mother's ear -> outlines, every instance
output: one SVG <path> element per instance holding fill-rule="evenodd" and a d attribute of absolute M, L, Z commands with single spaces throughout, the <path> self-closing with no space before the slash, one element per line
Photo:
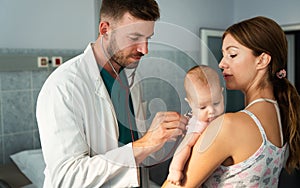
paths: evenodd
<path fill-rule="evenodd" d="M 269 64 L 271 60 L 271 56 L 268 54 L 264 52 L 258 57 L 257 68 L 258 69 L 262 69 L 266 68 Z"/>

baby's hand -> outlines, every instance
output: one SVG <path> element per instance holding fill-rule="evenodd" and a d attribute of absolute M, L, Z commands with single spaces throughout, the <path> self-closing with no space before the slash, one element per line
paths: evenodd
<path fill-rule="evenodd" d="M 189 121 L 187 127 L 186 125 L 187 131 L 186 135 L 187 134 L 191 133 L 193 132 L 201 134 L 207 127 L 210 124 L 207 122 L 197 120 L 197 117 L 196 116 L 192 116 L 192 117 Z"/>
<path fill-rule="evenodd" d="M 175 185 L 180 185 L 181 183 L 182 178 L 183 180 L 183 175 L 182 171 L 173 169 L 171 171 L 170 170 L 167 178 L 167 181 Z"/>

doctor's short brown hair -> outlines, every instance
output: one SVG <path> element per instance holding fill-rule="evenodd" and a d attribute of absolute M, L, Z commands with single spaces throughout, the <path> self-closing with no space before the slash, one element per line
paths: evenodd
<path fill-rule="evenodd" d="M 102 19 L 112 19 L 116 21 L 120 20 L 124 14 L 128 12 L 129 13 L 133 16 L 139 19 L 141 19 L 147 21 L 155 21 L 159 19 L 160 15 L 160 13 L 158 5 L 156 1 L 154 0 L 102 0 L 102 3 L 100 11 L 100 21 L 105 21 Z"/>

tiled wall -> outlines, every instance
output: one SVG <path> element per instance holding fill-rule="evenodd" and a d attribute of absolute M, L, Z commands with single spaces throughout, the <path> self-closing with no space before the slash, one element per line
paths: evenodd
<path fill-rule="evenodd" d="M 0 50 L 0 165 L 3 164 L 11 163 L 10 155 L 17 152 L 28 149 L 36 149 L 41 147 L 39 137 L 38 129 L 35 116 L 35 109 L 37 96 L 45 80 L 54 69 L 51 65 L 47 68 L 41 69 L 37 67 L 37 56 L 46 56 L 50 58 L 53 56 L 62 56 L 64 60 L 69 59 L 82 51 L 83 50 L 62 50 L 56 49 L 52 50 L 44 49 L 0 49 Z"/>
<path fill-rule="evenodd" d="M 5 164 L 10 162 L 9 155 L 22 150 L 40 148 L 40 144 L 35 114 L 35 109 L 36 99 L 44 81 L 50 73 L 49 71 L 16 71 L 11 72 L 0 72 L 0 143 L 0 164 Z"/>

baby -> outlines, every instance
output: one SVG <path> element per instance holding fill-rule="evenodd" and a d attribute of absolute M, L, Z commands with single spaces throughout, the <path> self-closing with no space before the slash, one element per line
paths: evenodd
<path fill-rule="evenodd" d="M 213 120 L 224 112 L 223 88 L 221 87 L 219 78 L 217 72 L 213 69 L 207 66 L 202 65 L 194 67 L 187 72 L 184 82 L 184 86 L 186 94 L 186 100 L 192 110 L 192 114 L 187 127 L 187 132 L 185 136 L 180 144 L 176 150 L 169 168 L 169 174 L 166 180 L 173 184 L 180 185 L 180 183 L 183 178 L 183 174 L 182 172 L 189 157 L 192 148 L 201 134 L 209 124 Z"/>

